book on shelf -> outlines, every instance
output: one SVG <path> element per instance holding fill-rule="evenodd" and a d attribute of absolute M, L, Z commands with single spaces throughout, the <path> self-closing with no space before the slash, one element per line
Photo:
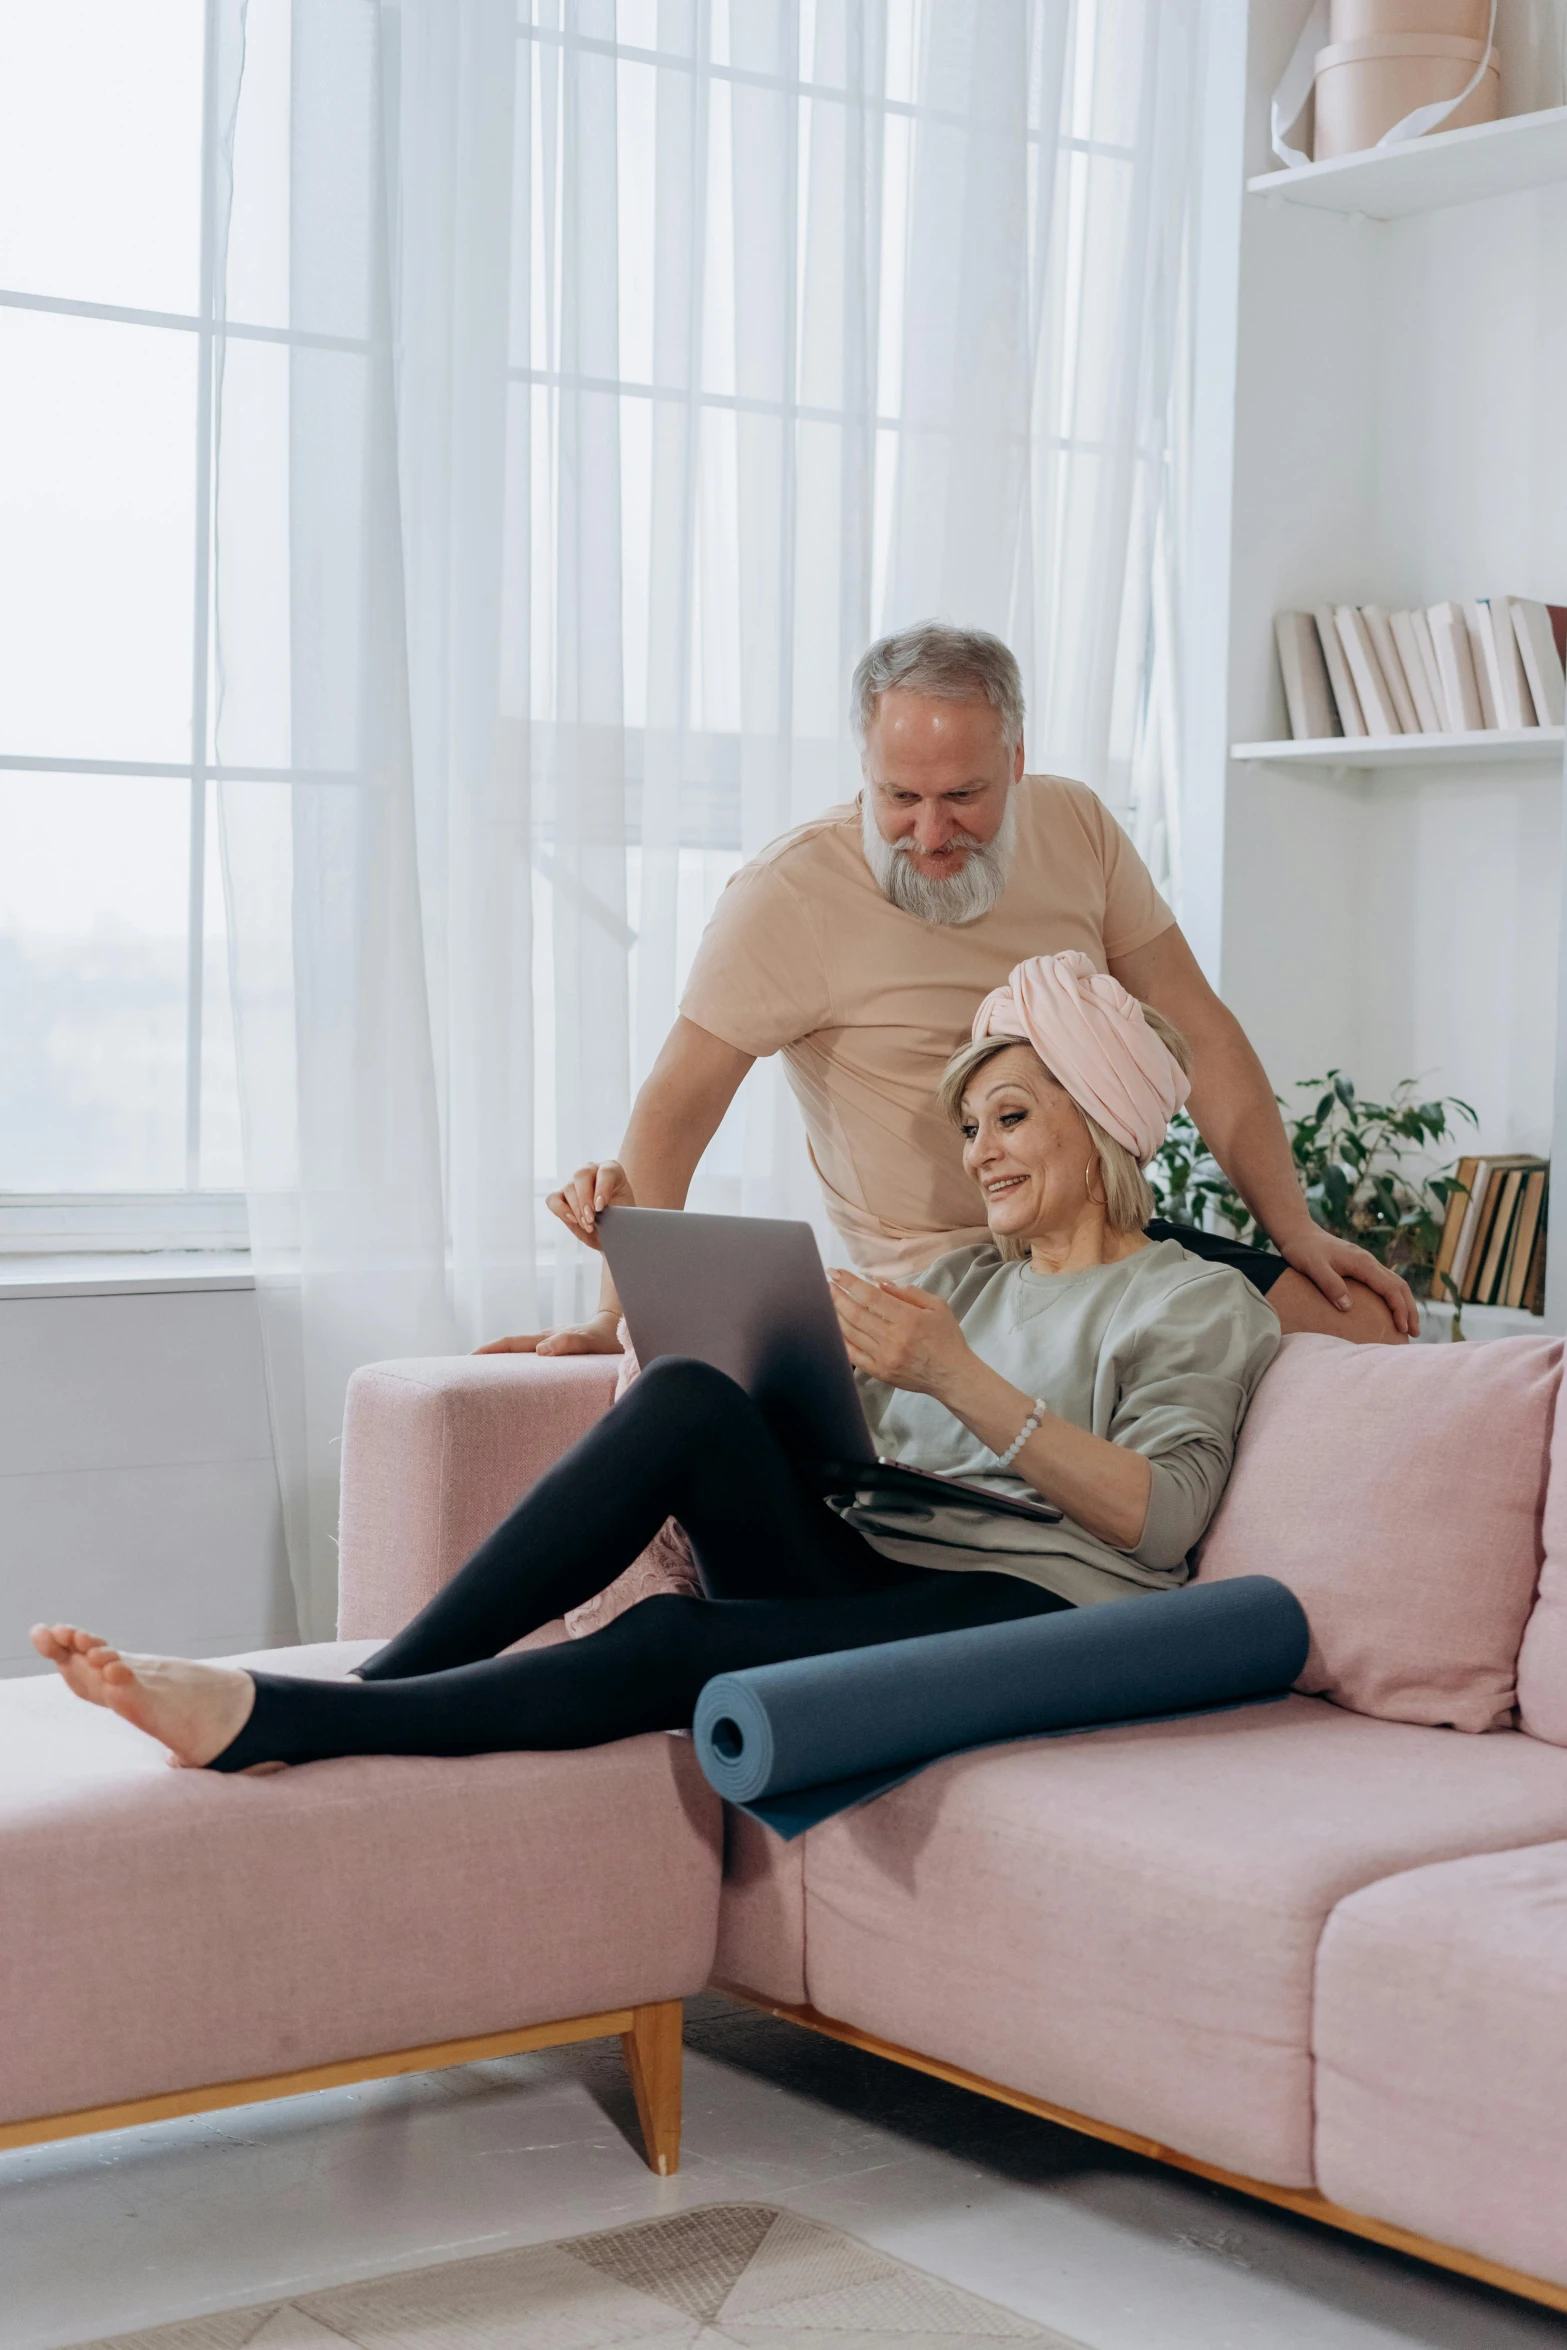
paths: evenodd
<path fill-rule="evenodd" d="M 1519 730 L 1562 724 L 1567 703 L 1567 607 L 1514 597 L 1496 597 L 1388 612 L 1378 605 L 1325 607 L 1277 614 L 1275 633 L 1291 733 L 1295 740 Z"/>
<path fill-rule="evenodd" d="M 1441 672 L 1438 662 L 1430 614 L 1425 608 L 1417 608 L 1409 614 L 1437 718 L 1437 731 L 1448 731 L 1448 715 Z"/>
<path fill-rule="evenodd" d="M 1485 608 L 1489 619 L 1490 641 L 1495 665 L 1493 680 L 1501 724 L 1516 730 L 1540 724 L 1515 628 L 1512 607 L 1515 600 L 1506 597 L 1487 599 Z"/>
<path fill-rule="evenodd" d="M 1545 1308 L 1545 1292 L 1547 1236 L 1545 1217 L 1542 1211 L 1534 1242 L 1532 1255 L 1524 1286 L 1522 1304 L 1525 1310 L 1536 1315 L 1543 1315 Z"/>
<path fill-rule="evenodd" d="M 1449 729 L 1454 732 L 1479 730 L 1483 722 L 1468 629 L 1461 606 L 1450 601 L 1430 606 L 1428 614 Z"/>
<path fill-rule="evenodd" d="M 1479 1169 L 1483 1162 L 1476 1156 L 1460 1157 L 1447 1201 L 1442 1236 L 1432 1272 L 1431 1296 L 1445 1302 L 1456 1291 L 1460 1293 L 1460 1246 L 1467 1224 L 1472 1224 Z M 1462 1262 L 1467 1264 L 1467 1249 Z"/>
<path fill-rule="evenodd" d="M 1334 608 L 1334 618 L 1344 656 L 1352 676 L 1368 734 L 1374 736 L 1388 736 L 1404 732 L 1370 632 L 1359 609 L 1342 604 Z"/>
<path fill-rule="evenodd" d="M 1499 1302 L 1510 1308 L 1519 1308 L 1524 1302 L 1538 1242 L 1543 1243 L 1543 1212 L 1545 1200 L 1546 1173 L 1543 1167 L 1527 1171 L 1517 1211 L 1517 1220 Z"/>
<path fill-rule="evenodd" d="M 1478 1273 L 1473 1279 L 1473 1301 L 1484 1305 L 1496 1302 L 1506 1253 L 1513 1234 L 1518 1198 L 1523 1183 L 1523 1171 L 1517 1167 L 1493 1170 L 1491 1188 L 1495 1202 L 1490 1217 Z"/>
<path fill-rule="evenodd" d="M 1387 612 L 1373 604 L 1360 607 L 1361 620 L 1369 637 L 1393 704 L 1399 730 L 1411 734 L 1423 731 L 1409 678 Z"/>
<path fill-rule="evenodd" d="M 1416 712 L 1419 731 L 1436 735 L 1447 731 L 1428 620 L 1424 612 L 1401 610 L 1389 614 L 1389 625 Z"/>
<path fill-rule="evenodd" d="M 1283 612 L 1276 616 L 1275 631 L 1291 732 L 1295 739 L 1326 739 L 1342 731 L 1317 626 L 1311 615 L 1304 612 Z"/>
<path fill-rule="evenodd" d="M 1491 654 L 1488 607 L 1470 600 L 1459 607 L 1469 640 L 1471 660 L 1481 715 L 1479 725 L 1482 730 L 1495 730 L 1500 724 L 1492 679 L 1493 658 Z"/>
<path fill-rule="evenodd" d="M 1315 626 L 1339 720 L 1339 731 L 1346 737 L 1364 737 L 1368 730 L 1351 675 L 1344 657 L 1331 607 L 1321 607 L 1310 615 Z"/>
<path fill-rule="evenodd" d="M 1541 725 L 1562 725 L 1564 718 L 1564 665 L 1567 661 L 1567 606 L 1550 606 L 1530 599 L 1510 598 L 1508 602 L 1516 640 L 1537 721 Z"/>
<path fill-rule="evenodd" d="M 1530 1302 L 1537 1289 L 1543 1303 L 1545 1208 L 1548 1195 L 1548 1162 L 1533 1153 L 1461 1157 L 1447 1204 L 1441 1241 L 1433 1267 L 1431 1294 L 1435 1300 L 1482 1304 L 1517 1304 L 1541 1311 Z"/>
<path fill-rule="evenodd" d="M 1511 599 L 1501 596 L 1483 598 L 1471 607 L 1480 638 L 1480 644 L 1498 725 L 1515 730 L 1536 724 L 1534 701 L 1518 647 L 1518 634 L 1513 626 Z"/>

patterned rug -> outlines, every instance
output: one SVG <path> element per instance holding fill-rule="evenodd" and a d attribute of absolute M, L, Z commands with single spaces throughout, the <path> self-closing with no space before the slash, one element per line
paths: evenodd
<path fill-rule="evenodd" d="M 345 2342 L 366 2350 L 717 2350 L 721 2344 L 780 2350 L 820 2340 L 838 2350 L 979 2350 L 987 2344 L 1034 2344 L 1046 2350 L 1082 2350 L 1080 2345 L 821 2225 L 774 2208 L 729 2203 L 607 2232 L 332 2288 L 291 2300 L 163 2326 L 93 2345 L 91 2350 L 341 2350 Z"/>

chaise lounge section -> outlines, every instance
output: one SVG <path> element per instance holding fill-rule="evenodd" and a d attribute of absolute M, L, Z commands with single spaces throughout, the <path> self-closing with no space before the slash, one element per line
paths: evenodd
<path fill-rule="evenodd" d="M 0 1684 L 0 2149 L 610 2034 L 622 2037 L 651 2167 L 666 2175 L 679 2165 L 681 2001 L 706 1983 L 714 1953 L 720 1864 L 718 1807 L 685 1740 L 653 1735 L 578 1754 L 514 1754 L 449 1761 L 356 1757 L 262 1778 L 227 1778 L 167 1768 L 157 1747 L 112 1715 L 82 1704 L 52 1676 Z M 238 1659 L 291 1672 L 341 1674 L 376 1644 L 365 1640 Z"/>

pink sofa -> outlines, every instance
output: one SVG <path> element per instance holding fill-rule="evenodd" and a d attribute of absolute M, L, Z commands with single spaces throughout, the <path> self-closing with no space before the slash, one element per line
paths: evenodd
<path fill-rule="evenodd" d="M 1567 2310 L 1567 1664 L 1567 1405 L 1558 1424 L 1561 1345 L 1546 1338 L 1396 1352 L 1301 1336 L 1287 1341 L 1253 1408 L 1201 1574 L 1277 1573 L 1301 1593 L 1315 1636 L 1299 1695 L 1269 1707 L 961 1757 L 788 1846 L 731 1814 L 712 1979 L 776 2012 L 1274 2201 Z M 615 1362 L 500 1357 L 376 1365 L 352 1383 L 343 1451 L 342 1632 L 356 1639 L 389 1634 L 612 1398 Z"/>

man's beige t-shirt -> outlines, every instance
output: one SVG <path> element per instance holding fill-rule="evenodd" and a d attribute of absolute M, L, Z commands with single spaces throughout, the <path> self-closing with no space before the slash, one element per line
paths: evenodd
<path fill-rule="evenodd" d="M 878 887 L 862 851 L 858 806 L 836 809 L 780 838 L 731 878 L 700 943 L 680 1009 L 688 1019 L 753 1057 L 783 1052 L 831 1219 L 862 1268 L 908 1278 L 946 1251 L 985 1238 L 977 1193 L 961 1166 L 961 1139 L 936 1106 L 942 1068 L 969 1032 L 978 1002 L 1026 957 L 1078 948 L 1101 969 L 1159 936 L 1175 920 L 1125 833 L 1086 785 L 1054 777 L 1025 777 L 1014 788 L 1017 842 L 1007 888 L 991 913 L 965 926 L 934 926 L 896 908 Z"/>

